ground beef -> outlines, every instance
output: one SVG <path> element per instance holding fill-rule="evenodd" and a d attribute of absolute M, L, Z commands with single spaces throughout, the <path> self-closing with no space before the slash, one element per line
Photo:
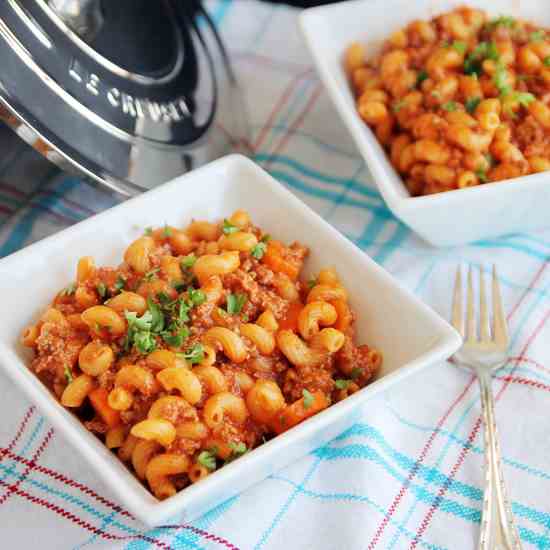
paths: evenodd
<path fill-rule="evenodd" d="M 352 370 L 354 379 L 360 386 L 364 386 L 376 373 L 376 365 L 373 365 L 370 355 L 371 349 L 368 345 L 356 346 L 350 338 L 346 337 L 344 345 L 336 355 L 336 367 L 346 376 L 352 376 Z"/>
<path fill-rule="evenodd" d="M 217 305 L 211 302 L 206 302 L 196 307 L 191 311 L 191 320 L 193 325 L 199 327 L 206 329 L 213 327 L 216 324 L 212 318 L 212 313 L 217 306 Z"/>
<path fill-rule="evenodd" d="M 101 420 L 97 418 L 92 419 L 94 420 L 84 422 L 85 427 L 89 430 L 95 433 L 100 434 L 105 434 L 109 429 L 107 425 Z"/>
<path fill-rule="evenodd" d="M 550 136 L 548 136 L 542 127 L 533 116 L 529 115 L 515 128 L 515 137 L 519 146 L 527 157 L 532 156 L 550 156 Z"/>
<path fill-rule="evenodd" d="M 114 382 L 116 374 L 112 370 L 108 370 L 98 376 L 98 380 L 100 387 L 101 387 L 109 391 L 114 387 Z"/>
<path fill-rule="evenodd" d="M 54 375 L 54 380 L 60 381 L 65 379 L 65 373 L 68 371 L 72 373 L 72 370 L 76 365 L 80 351 L 88 341 L 89 339 L 86 335 L 73 329 L 68 323 L 53 323 L 47 322 L 42 325 L 39 336 L 36 343 L 36 348 L 37 356 L 33 359 L 31 367 L 37 373 L 47 370 Z"/>
<path fill-rule="evenodd" d="M 246 303 L 244 312 L 248 315 L 249 320 L 253 320 L 262 312 L 269 308 L 277 318 L 282 317 L 287 308 L 286 301 L 271 290 L 267 289 L 261 285 L 249 274 L 240 269 L 224 276 L 224 287 L 230 288 L 233 293 L 245 293 L 248 298 L 248 306 Z"/>
<path fill-rule="evenodd" d="M 137 392 L 134 396 L 134 400 L 130 409 L 121 412 L 121 418 L 124 424 L 135 424 L 147 418 L 147 414 L 154 401 L 159 398 L 159 395 L 155 395 L 151 397 L 143 396 Z"/>
<path fill-rule="evenodd" d="M 169 453 L 181 454 L 191 456 L 200 449 L 202 443 L 200 441 L 196 441 L 186 438 L 182 438 L 178 437 L 174 442 L 168 449 Z"/>
<path fill-rule="evenodd" d="M 274 272 L 269 269 L 261 264 L 258 264 L 255 269 L 257 282 L 265 286 L 273 286 L 274 278 Z"/>
<path fill-rule="evenodd" d="M 334 370 L 333 361 L 333 357 L 327 357 L 324 363 L 317 367 L 313 367 L 307 366 L 288 369 L 283 376 L 282 390 L 285 397 L 290 403 L 302 398 L 304 389 L 310 392 L 321 391 L 329 396 L 334 387 L 334 381 L 332 377 Z"/>

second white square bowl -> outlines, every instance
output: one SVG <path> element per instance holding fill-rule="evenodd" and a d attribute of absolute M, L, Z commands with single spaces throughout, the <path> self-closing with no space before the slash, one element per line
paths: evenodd
<path fill-rule="evenodd" d="M 429 19 L 440 13 L 453 9 L 465 3 L 488 12 L 491 16 L 510 15 L 527 19 L 544 26 L 550 26 L 550 12 L 546 3 L 539 0 L 477 0 L 470 2 L 459 0 L 355 0 L 306 10 L 300 16 L 301 28 L 323 82 L 339 114 L 348 128 L 365 160 L 384 199 L 393 214 L 429 243 L 438 246 L 447 246 L 461 244 L 495 236 L 550 227 L 547 206 L 550 202 L 550 173 L 540 173 L 502 182 L 488 183 L 476 187 L 419 197 L 411 197 L 402 180 L 389 161 L 385 152 L 370 129 L 357 114 L 354 97 L 342 65 L 343 55 L 350 42 L 359 41 L 366 44 L 369 52 L 376 52 L 391 33 L 416 19 Z"/>
<path fill-rule="evenodd" d="M 333 438 L 352 425 L 362 405 L 379 392 L 403 380 L 415 372 L 450 356 L 461 345 L 460 337 L 449 325 L 411 294 L 400 287 L 391 276 L 281 185 L 248 159 L 240 156 L 229 156 L 78 224 L 0 261 L 0 291 L 3 301 L 0 311 L 0 366 L 42 411 L 59 431 L 84 457 L 101 478 L 111 487 L 125 507 L 146 524 L 159 525 L 178 514 L 178 521 L 190 520 Z M 350 296 L 350 303 L 357 316 L 357 341 L 377 347 L 385 354 L 382 371 L 376 381 L 362 390 L 265 444 L 163 502 L 156 500 L 115 456 L 68 411 L 64 409 L 27 367 L 30 354 L 18 344 L 23 328 L 35 320 L 59 290 L 74 280 L 76 263 L 81 256 L 92 255 L 98 265 L 118 265 L 128 244 L 142 234 L 145 227 L 164 225 L 183 226 L 192 219 L 222 219 L 238 208 L 246 208 L 255 223 L 274 236 L 288 242 L 298 240 L 311 247 L 306 276 L 315 273 L 323 266 L 335 265 Z"/>

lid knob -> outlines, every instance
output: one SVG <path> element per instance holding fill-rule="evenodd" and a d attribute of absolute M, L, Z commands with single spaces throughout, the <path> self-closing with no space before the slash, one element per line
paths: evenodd
<path fill-rule="evenodd" d="M 99 31 L 103 23 L 103 19 L 100 0 L 49 0 L 49 5 L 66 24 L 83 39 L 90 41 Z"/>

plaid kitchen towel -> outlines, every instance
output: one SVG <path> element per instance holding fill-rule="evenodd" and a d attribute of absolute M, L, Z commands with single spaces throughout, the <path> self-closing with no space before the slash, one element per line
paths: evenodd
<path fill-rule="evenodd" d="M 483 448 L 478 387 L 470 374 L 449 364 L 438 364 L 370 403 L 359 423 L 323 447 L 189 524 L 176 521 L 170 526 L 148 530 L 118 504 L 110 489 L 97 479 L 80 458 L 11 384 L 0 373 L 0 548 L 49 550 L 93 548 L 140 549 L 276 550 L 475 549 L 482 505 Z M 433 249 L 422 243 L 388 211 L 314 72 L 296 28 L 296 10 L 252 1 L 213 0 L 208 5 L 228 45 L 245 92 L 253 128 L 252 147 L 255 160 L 443 316 L 448 317 L 451 286 L 457 263 L 476 266 L 497 262 L 512 336 L 512 357 L 494 382 L 505 472 L 524 549 L 550 549 L 550 447 L 548 412 L 550 408 L 550 314 L 549 287 L 550 232 L 486 240 L 455 249 Z M 41 162 L 35 152 L 6 142 L 0 165 L 0 257 L 115 204 L 118 198 L 63 175 Z"/>

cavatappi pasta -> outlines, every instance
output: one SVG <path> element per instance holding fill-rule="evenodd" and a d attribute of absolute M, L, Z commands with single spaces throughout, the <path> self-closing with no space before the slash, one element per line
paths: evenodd
<path fill-rule="evenodd" d="M 363 43 L 352 43 L 346 52 L 344 63 L 357 99 L 357 110 L 362 119 L 369 125 L 388 154 L 394 167 L 402 175 L 411 195 L 424 195 L 513 178 L 550 169 L 550 31 L 513 17 L 488 18 L 483 11 L 462 7 L 427 21 L 416 20 L 390 36 L 377 56 L 370 57 Z"/>
<path fill-rule="evenodd" d="M 35 351 L 30 367 L 66 407 L 70 409 L 162 500 L 191 483 L 197 482 L 225 464 L 365 386 L 380 367 L 382 356 L 376 349 L 354 343 L 354 315 L 348 304 L 348 295 L 334 269 L 323 269 L 315 280 L 299 280 L 308 249 L 297 242 L 286 246 L 253 225 L 247 212 L 238 211 L 222 222 L 194 221 L 186 228 L 165 227 L 147 231 L 127 247 L 119 267 L 98 267 L 90 256 L 79 259 L 74 282 L 59 292 L 37 323 L 25 329 L 21 342 Z"/>

